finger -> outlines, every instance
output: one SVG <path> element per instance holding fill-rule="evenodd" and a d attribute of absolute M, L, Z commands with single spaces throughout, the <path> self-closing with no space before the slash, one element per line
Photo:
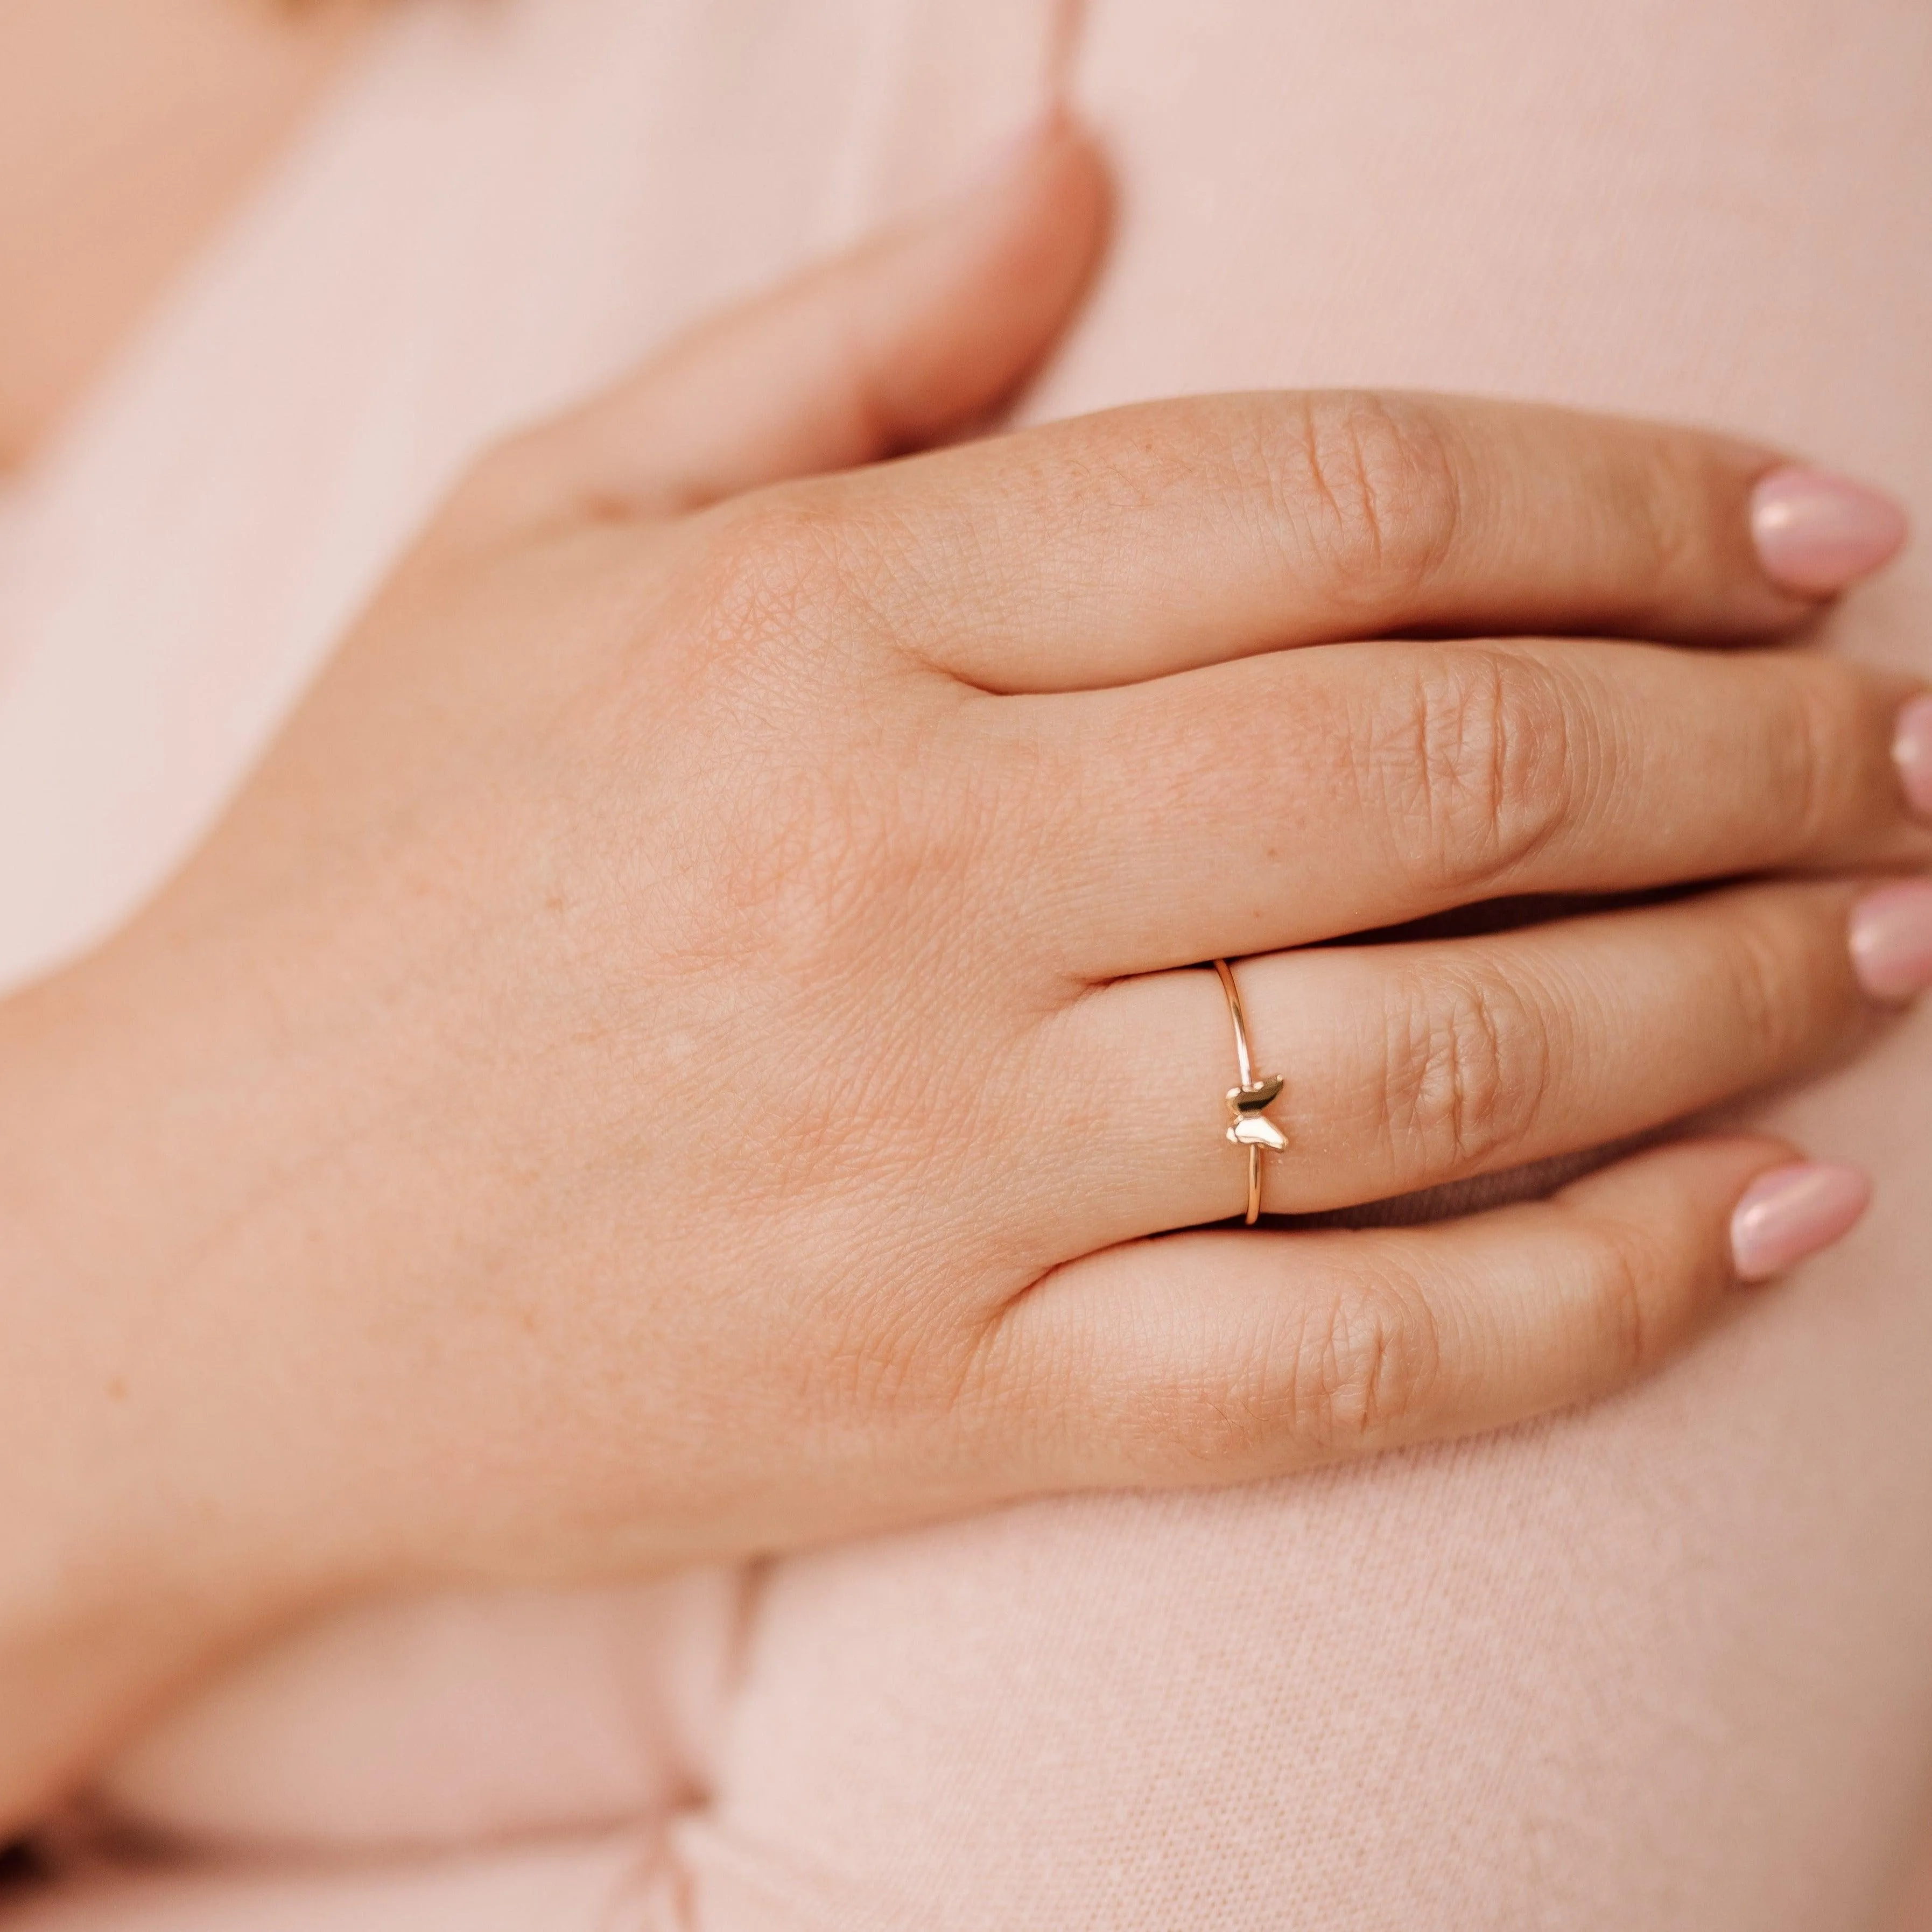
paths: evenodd
<path fill-rule="evenodd" d="M 1743 1261 L 1754 1276 L 1774 1272 L 1843 1235 L 1864 1209 L 1863 1177 L 1842 1167 L 1792 1166 L 1783 1143 L 1754 1138 L 1687 1143 L 1628 1159 L 1538 1202 L 1414 1230 L 1202 1232 L 1112 1249 L 1060 1268 L 1007 1309 L 982 1345 L 981 1407 L 994 1426 L 1020 1427 L 1040 1486 L 1220 1484 L 1492 1428 L 1600 1395 L 1652 1369 L 1690 1339 L 1730 1300 Z"/>
<path fill-rule="evenodd" d="M 1277 646 L 1412 632 L 1580 632 L 1712 641 L 1769 635 L 1802 620 L 1822 595 L 1885 560 L 1904 534 L 1897 508 L 1858 486 L 1793 470 L 1768 448 L 1701 431 L 1536 406 L 1420 394 L 1326 392 L 1225 395 L 1148 404 L 1036 430 L 812 488 L 837 514 L 872 586 L 882 629 L 964 680 L 996 691 L 1073 689 L 1128 682 Z M 1775 574 L 1827 512 L 1835 524 L 1864 528 L 1866 543 L 1816 548 L 1803 581 Z M 1754 540 L 1754 496 L 1778 509 L 1774 542 Z"/>
<path fill-rule="evenodd" d="M 1258 1073 L 1286 1078 L 1268 1115 L 1286 1137 L 1287 1152 L 1262 1156 L 1264 1208 L 1301 1214 L 1348 1207 L 1622 1140 L 1804 1070 L 1852 1042 L 1870 1022 L 1874 1000 L 1911 996 L 1932 972 L 1932 884 L 1860 890 L 1837 883 L 1754 886 L 1478 938 L 1314 950 L 1241 962 L 1237 970 Z M 1092 1245 L 1239 1214 L 1246 1200 L 1246 1151 L 1228 1144 L 1226 1091 L 1237 1078 L 1229 1014 L 1215 976 L 1200 970 L 1125 980 L 1082 1001 L 1049 1030 L 1054 1064 L 1096 1090 L 1092 1105 L 1108 1132 L 1076 1152 L 1067 1183 L 1085 1218 L 1073 1234 Z"/>
<path fill-rule="evenodd" d="M 931 443 L 981 418 L 1009 397 L 1049 350 L 1076 305 L 1103 244 L 1108 202 L 1106 175 L 1094 145 L 1072 122 L 1058 116 L 1038 129 L 966 191 L 934 212 L 696 328 L 624 385 L 514 443 L 506 453 L 514 484 L 499 512 L 524 524 L 580 511 L 638 516 L 689 509 L 764 483 L 859 464 Z"/>
<path fill-rule="evenodd" d="M 980 704 L 979 718 L 994 736 L 1017 742 L 1015 766 L 1048 771 L 1053 782 L 1013 790 L 1008 809 L 1036 822 L 1015 917 L 1030 925 L 1057 965 L 1096 979 L 1326 940 L 1502 896 L 1612 892 L 1772 870 L 1910 868 L 1932 862 L 1932 824 L 1913 807 L 1912 752 L 1932 724 L 1909 682 L 1808 652 L 1717 654 L 1594 641 L 1355 644 L 1258 658 L 1114 691 Z"/>

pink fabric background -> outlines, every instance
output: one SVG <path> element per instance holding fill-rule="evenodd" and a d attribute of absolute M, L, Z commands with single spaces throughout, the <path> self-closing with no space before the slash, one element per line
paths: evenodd
<path fill-rule="evenodd" d="M 1931 1018 L 1921 1015 L 1872 1060 L 1775 1110 L 1819 1151 L 1871 1162 L 1882 1187 L 1866 1228 L 1648 1388 L 1505 1437 L 1234 1494 L 1060 1503 L 652 1590 L 378 1606 L 260 1660 L 145 1743 L 107 1780 L 105 1802 L 175 1847 L 165 1869 L 81 1876 L 12 1911 L 22 1932 L 358 1928 L 358 1932 L 1065 1932 L 1070 1928 L 1850 1932 L 1881 1922 L 1932 1782 Z M 620 368 L 679 323 L 946 182 L 1036 107 L 1062 64 L 1121 165 L 1120 246 L 1090 314 L 1030 406 L 1046 416 L 1175 389 L 1345 381 L 1495 390 L 1736 424 L 1887 483 L 1932 524 L 1932 11 L 1918 0 L 1095 0 L 1083 22 L 1037 0 L 412 0 L 353 80 L 178 290 L 61 447 L 0 512 L 0 967 L 20 975 L 110 926 L 176 862 L 256 752 L 384 561 L 480 440 Z M 1932 577 L 1923 548 L 1843 614 L 1839 646 L 1932 670 Z"/>

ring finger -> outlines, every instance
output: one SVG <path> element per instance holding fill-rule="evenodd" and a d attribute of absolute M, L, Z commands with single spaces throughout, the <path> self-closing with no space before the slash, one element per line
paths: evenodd
<path fill-rule="evenodd" d="M 1488 937 L 1321 949 L 1250 958 L 1236 968 L 1259 1073 L 1286 1076 L 1270 1115 L 1287 1138 L 1286 1154 L 1262 1157 L 1264 1210 L 1298 1214 L 1354 1205 L 1614 1141 L 1689 1114 L 1801 1070 L 1856 1035 L 1877 1000 L 1909 998 L 1932 977 L 1932 884 L 1891 884 L 1870 891 L 1830 883 L 1750 885 L 1672 904 L 1602 913 Z M 1084 1070 L 1093 1091 L 1071 1103 L 1110 1130 L 1084 1142 L 1077 1198 L 1089 1203 L 1094 1225 L 1068 1231 L 1069 1251 L 1240 1214 L 1246 1201 L 1246 1158 L 1225 1138 L 1236 1060 L 1227 1006 L 1214 974 L 1197 970 L 1127 979 L 1089 995 L 1048 1026 L 1055 1067 Z"/>

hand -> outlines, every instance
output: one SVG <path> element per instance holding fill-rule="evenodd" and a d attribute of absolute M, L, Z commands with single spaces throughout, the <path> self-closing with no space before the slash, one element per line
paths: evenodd
<path fill-rule="evenodd" d="M 45 1492 L 10 1458 L 16 1519 L 58 1524 L 104 1628 L 134 1577 L 174 1662 L 353 1592 L 427 1578 L 593 1576 L 738 1555 L 1078 1485 L 1234 1480 L 1502 1422 L 1612 1387 L 1682 1342 L 1734 1283 L 1733 1210 L 1790 1150 L 1760 1138 L 1700 1138 L 1619 1162 L 1547 1202 L 1410 1232 L 1197 1231 L 1242 1210 L 1246 1164 L 1223 1137 L 1234 1044 L 1211 958 L 1238 957 L 1261 1066 L 1287 1075 L 1267 1207 L 1328 1209 L 1616 1138 L 1786 1075 L 1857 1036 L 1870 999 L 1916 982 L 1898 932 L 1923 910 L 1829 880 L 1753 884 L 1489 937 L 1292 950 L 1506 894 L 1608 892 L 1756 873 L 1916 866 L 1929 856 L 1890 753 L 1904 686 L 1816 657 L 1544 638 L 1554 632 L 1733 642 L 1770 638 L 1816 608 L 1766 574 L 1750 513 L 1771 453 L 1689 431 L 1446 398 L 1265 394 L 1160 403 L 868 469 L 850 467 L 970 422 L 1025 372 L 1070 306 L 1096 244 L 1102 190 L 1091 156 L 1062 130 L 962 210 L 712 327 L 619 393 L 489 458 L 398 572 L 209 844 L 151 910 L 102 952 L 14 1005 L 0 1030 L 11 1244 L 46 1284 L 7 1444 L 34 1443 Z"/>

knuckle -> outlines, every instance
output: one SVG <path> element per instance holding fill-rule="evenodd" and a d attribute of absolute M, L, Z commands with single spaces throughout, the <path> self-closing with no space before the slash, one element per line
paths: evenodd
<path fill-rule="evenodd" d="M 1415 400 L 1367 392 L 1326 392 L 1295 396 L 1284 429 L 1278 416 L 1263 451 L 1275 512 L 1292 535 L 1298 554 L 1314 560 L 1324 592 L 1343 606 L 1402 604 L 1418 598 L 1455 544 L 1463 512 L 1454 446 L 1438 416 Z"/>
<path fill-rule="evenodd" d="M 1654 1366 L 1667 1351 L 1672 1328 L 1660 1304 L 1670 1276 L 1654 1240 L 1628 1225 L 1593 1220 L 1581 1227 L 1577 1262 L 1581 1280 L 1578 1304 L 1592 1312 L 1590 1350 L 1597 1384 L 1606 1387 L 1640 1376 Z"/>
<path fill-rule="evenodd" d="M 922 1383 L 921 1336 L 902 1305 L 887 1306 L 862 1296 L 854 1306 L 842 1309 L 813 1346 L 796 1351 L 791 1358 L 795 1405 L 801 1414 L 820 1418 L 829 1430 L 856 1418 L 870 1422 L 911 1418 L 923 1412 L 930 1395 Z"/>
<path fill-rule="evenodd" d="M 1257 1319 L 1252 1331 L 1220 1360 L 1213 1379 L 1167 1391 L 1162 1400 L 1144 1409 L 1132 1425 L 1142 1444 L 1135 1459 L 1185 1478 L 1206 1474 L 1216 1480 L 1360 1454 L 1420 1434 L 1443 1365 L 1441 1336 L 1427 1298 L 1396 1269 L 1336 1269 L 1306 1280 L 1289 1308 Z"/>
<path fill-rule="evenodd" d="M 1710 508 L 1714 496 L 1708 452 L 1698 439 L 1676 433 L 1650 437 L 1637 460 L 1610 469 L 1605 499 L 1607 515 L 1612 521 L 1610 554 L 1628 558 L 1623 581 L 1649 586 L 1635 614 L 1646 627 L 1662 623 L 1707 585 L 1718 568 L 1718 548 L 1711 526 Z"/>
<path fill-rule="evenodd" d="M 1283 1403 L 1292 1439 L 1318 1460 L 1358 1452 L 1403 1439 L 1414 1432 L 1426 1415 L 1442 1370 L 1442 1337 L 1429 1300 L 1417 1282 L 1392 1268 L 1384 1267 L 1337 1281 L 1328 1292 L 1312 1298 L 1300 1324 L 1289 1358 Z"/>
<path fill-rule="evenodd" d="M 1829 958 L 1834 968 L 1845 952 L 1835 928 L 1825 949 L 1811 945 L 1806 922 L 1797 904 L 1780 895 L 1750 892 L 1732 902 L 1726 942 L 1721 950 L 1718 992 L 1732 1015 L 1742 1038 L 1750 1042 L 1764 1066 L 1783 1066 L 1803 1056 L 1814 1041 L 1825 1002 L 1827 976 L 1814 969 Z M 1848 968 L 1828 974 L 1832 984 L 1848 979 Z"/>
<path fill-rule="evenodd" d="M 976 1330 L 960 1318 L 940 1282 L 928 1275 L 895 1281 L 890 1294 L 875 1286 L 857 1293 L 845 1283 L 846 1300 L 832 1348 L 801 1351 L 799 1359 L 813 1381 L 823 1412 L 833 1426 L 854 1418 L 888 1424 L 905 1440 L 936 1430 L 992 1443 L 996 1430 L 1012 1428 L 999 1378 L 1012 1371 L 996 1368 L 983 1342 L 986 1323 Z"/>
<path fill-rule="evenodd" d="M 1454 968 L 1399 976 L 1392 991 L 1385 1018 L 1384 1114 L 1399 1168 L 1442 1179 L 1495 1165 L 1519 1148 L 1532 1128 L 1549 1077 L 1553 1053 L 1546 1016 L 1524 990 L 1487 969 Z"/>
<path fill-rule="evenodd" d="M 910 943 L 928 900 L 942 888 L 958 889 L 958 868 L 944 843 L 922 836 L 904 773 L 879 769 L 833 773 L 804 768 L 767 774 L 764 783 L 720 818 L 718 866 L 710 885 L 723 912 L 722 930 L 733 945 L 755 946 L 769 969 L 798 987 L 844 985 L 854 963 L 896 943 Z"/>
<path fill-rule="evenodd" d="M 1821 659 L 1793 660 L 1781 668 L 1791 674 L 1784 703 L 1772 706 L 1766 741 L 1767 782 L 1784 818 L 1787 839 L 1798 853 L 1814 853 L 1832 848 L 1862 817 L 1873 759 L 1859 751 L 1878 737 L 1869 728 L 1867 692 L 1851 667 Z M 1870 789 L 1890 804 L 1896 789 L 1888 757 L 1882 784 Z"/>
<path fill-rule="evenodd" d="M 878 1050 L 880 1017 L 854 1007 L 855 974 L 892 968 L 924 975 L 1004 906 L 1006 870 L 996 856 L 1006 814 L 994 777 L 960 768 L 964 761 L 922 742 L 911 747 L 898 742 L 892 722 L 854 720 L 820 757 L 786 747 L 782 734 L 759 726 L 743 735 L 761 751 L 758 770 L 724 789 L 712 810 L 694 910 L 719 958 L 755 958 L 772 980 L 773 994 L 835 1010 L 859 1034 L 849 1072 L 895 1088 L 930 1059 L 916 1051 L 889 1079 L 880 1068 L 901 1064 Z M 835 1087 L 847 1076 L 830 1065 L 818 1077 Z M 868 1091 L 869 1111 L 883 1108 L 886 1094 Z"/>
<path fill-rule="evenodd" d="M 1376 692 L 1358 740 L 1363 791 L 1382 808 L 1402 870 L 1427 892 L 1438 893 L 1495 885 L 1527 866 L 1559 832 L 1572 815 L 1582 757 L 1576 716 L 1560 679 L 1548 665 L 1518 652 L 1451 647 L 1429 653 L 1407 686 Z"/>
<path fill-rule="evenodd" d="M 808 489 L 760 492 L 720 506 L 694 520 L 690 579 L 702 609 L 706 648 L 736 656 L 748 650 L 761 656 L 777 653 L 818 656 L 851 640 L 864 627 L 866 608 L 861 565 L 842 516 Z"/>
<path fill-rule="evenodd" d="M 1720 440 L 1695 429 L 1647 425 L 1616 436 L 1591 474 L 1600 521 L 1593 529 L 1625 591 L 1618 597 L 1638 633 L 1682 639 L 1692 631 L 1738 633 L 1740 627 L 1729 610 L 1742 584 L 1755 580 L 1757 569 L 1738 503 L 1740 482 L 1735 453 Z"/>

